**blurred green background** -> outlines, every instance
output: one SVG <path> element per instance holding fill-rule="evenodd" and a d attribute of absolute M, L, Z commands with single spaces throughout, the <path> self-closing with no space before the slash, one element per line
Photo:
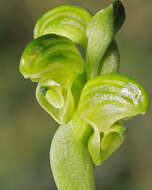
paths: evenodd
<path fill-rule="evenodd" d="M 20 58 L 24 48 L 32 39 L 32 33 L 33 27 L 36 21 L 45 11 L 58 5 L 66 3 L 78 5 L 87 8 L 94 13 L 112 2 L 111 0 L 29 0 L 0 0 L 0 93 L 0 190 L 56 190 L 56 188 L 49 165 L 49 150 L 51 141 L 57 127 L 57 125 L 53 120 L 37 103 L 35 97 L 35 89 L 36 85 L 22 77 L 18 70 Z M 124 123 L 128 128 L 128 132 L 126 140 L 122 147 L 118 150 L 100 167 L 96 168 L 96 180 L 97 190 L 152 190 L 152 109 L 150 109 L 146 116 L 138 116 Z M 121 60 L 120 72 L 136 79 L 141 82 L 148 92 L 151 100 L 152 96 L 152 0 L 125 0 L 124 4 L 126 8 L 127 18 L 126 22 L 117 38 L 120 50 Z"/>

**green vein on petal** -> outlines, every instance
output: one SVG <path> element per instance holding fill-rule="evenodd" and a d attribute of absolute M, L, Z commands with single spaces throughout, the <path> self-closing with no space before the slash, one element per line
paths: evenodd
<path fill-rule="evenodd" d="M 47 34 L 52 33 L 64 36 L 70 39 L 74 42 L 83 46 L 86 46 L 87 41 L 86 34 L 86 28 L 92 16 L 90 12 L 83 8 L 71 5 L 63 5 L 49 10 L 41 16 L 39 20 L 37 22 L 34 29 L 34 38 Z"/>
<path fill-rule="evenodd" d="M 79 137 L 83 141 L 84 137 L 84 133 L 88 133 L 87 140 L 88 138 L 88 148 L 91 155 L 92 159 L 96 165 L 100 164 L 116 150 L 123 142 L 126 129 L 122 125 L 117 124 L 122 120 L 132 117 L 138 114 L 144 114 L 147 110 L 149 105 L 149 101 L 147 93 L 139 83 L 128 77 L 123 76 L 118 74 L 105 74 L 88 81 L 84 87 L 82 91 L 79 104 L 76 112 L 73 119 L 73 125 L 77 128 L 74 133 L 77 133 Z M 89 137 L 91 131 L 89 129 L 90 125 L 92 127 L 93 131 L 91 136 Z M 79 125 L 79 127 L 76 126 Z"/>
<path fill-rule="evenodd" d="M 100 132 L 106 130 L 116 122 L 125 118 L 131 117 L 139 114 L 143 114 L 147 111 L 149 102 L 148 97 L 146 92 L 140 84 L 132 79 L 118 74 L 107 74 L 100 76 L 87 82 L 82 91 L 79 104 L 77 111 L 78 117 L 84 118 L 88 122 L 94 123 L 95 126 L 97 126 Z"/>
<path fill-rule="evenodd" d="M 84 62 L 80 54 L 75 45 L 72 41 L 67 38 L 53 34 L 48 34 L 35 39 L 25 48 L 25 49 L 21 58 L 20 67 L 20 71 L 25 78 L 30 78 L 32 81 L 39 82 L 36 92 L 36 96 L 38 101 L 43 108 L 50 114 L 51 114 L 54 119 L 60 123 L 64 124 L 68 122 L 71 118 L 74 112 L 75 106 L 78 104 L 80 92 L 84 83 L 82 80 L 77 80 L 84 72 Z M 77 89 L 77 96 L 74 95 L 72 89 Z"/>

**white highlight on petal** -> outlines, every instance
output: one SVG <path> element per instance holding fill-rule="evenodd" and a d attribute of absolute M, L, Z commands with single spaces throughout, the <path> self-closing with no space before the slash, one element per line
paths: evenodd
<path fill-rule="evenodd" d="M 141 94 L 142 94 L 140 89 L 135 85 L 131 83 L 127 84 L 126 84 L 124 88 L 122 88 L 120 93 L 121 93 L 122 96 L 129 98 L 132 100 L 135 106 L 138 105 L 140 99 L 141 101 L 142 99 Z"/>

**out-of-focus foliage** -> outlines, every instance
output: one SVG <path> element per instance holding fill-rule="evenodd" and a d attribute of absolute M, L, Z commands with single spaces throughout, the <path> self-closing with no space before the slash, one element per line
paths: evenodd
<path fill-rule="evenodd" d="M 27 190 L 31 190 L 35 189 L 40 190 L 56 190 L 49 166 L 49 157 L 48 153 L 51 141 L 57 125 L 50 117 L 37 103 L 35 97 L 35 90 L 36 86 L 21 76 L 18 70 L 20 56 L 24 48 L 31 40 L 34 25 L 36 21 L 46 10 L 65 3 L 79 5 L 88 9 L 93 12 L 97 11 L 113 1 L 101 0 L 42 0 L 33 1 L 31 0 L 18 1 L 20 0 L 2 0 L 0 8 L 0 101 L 0 189 L 5 190 Z M 152 190 L 152 151 L 151 147 L 152 141 L 152 112 L 151 107 L 146 117 L 140 116 L 125 123 L 129 131 L 124 145 L 116 152 L 100 167 L 96 168 L 96 179 L 97 189 L 116 190 Z M 149 93 L 151 99 L 152 97 L 152 39 L 151 41 L 152 27 L 151 21 L 152 15 L 152 0 L 132 0 L 124 2 L 127 14 L 127 20 L 117 39 L 120 51 L 121 61 L 120 73 L 127 75 L 136 79 L 144 86 Z"/>

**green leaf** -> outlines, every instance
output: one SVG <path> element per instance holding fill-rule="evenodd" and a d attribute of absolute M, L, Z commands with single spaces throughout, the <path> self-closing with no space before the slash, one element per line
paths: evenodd
<path fill-rule="evenodd" d="M 115 1 L 115 2 L 106 8 L 96 13 L 92 18 L 88 25 L 87 30 L 88 45 L 87 46 L 87 58 L 86 65 L 87 79 L 91 79 L 97 76 L 98 75 L 100 62 L 102 59 L 107 49 L 112 41 L 113 41 L 114 37 L 122 25 L 125 19 L 125 15 L 124 8 L 121 2 L 119 1 Z"/>
<path fill-rule="evenodd" d="M 47 34 L 49 35 L 42 36 L 38 38 L 33 40 L 26 48 L 23 53 L 20 64 L 20 71 L 24 76 L 25 78 L 29 78 L 34 81 L 39 82 L 36 92 L 37 99 L 40 104 L 48 113 L 52 115 L 56 121 L 63 124 L 68 122 L 72 116 L 75 108 L 75 105 L 78 104 L 78 100 L 72 92 L 73 83 L 84 73 L 84 62 L 79 52 L 72 41 L 64 37 L 53 34 Z M 76 93 L 80 94 L 80 90 Z M 81 83 L 81 80 L 76 83 Z M 81 84 L 76 84 L 81 86 Z"/>
<path fill-rule="evenodd" d="M 94 180 L 94 165 L 92 161 L 89 153 L 86 146 L 80 141 L 76 137 L 73 132 L 73 127 L 71 121 L 68 125 L 64 126 L 60 126 L 55 135 L 51 144 L 50 157 L 51 168 L 54 176 L 57 187 L 60 190 L 93 190 L 95 189 Z"/>
<path fill-rule="evenodd" d="M 86 34 L 86 28 L 91 18 L 92 17 L 90 12 L 89 12 L 85 9 L 76 6 L 70 5 L 63 5 L 52 9 L 43 14 L 39 20 L 38 20 L 34 29 L 34 38 L 47 34 L 52 33 L 64 36 L 70 39 L 74 42 L 80 44 L 84 46 L 86 46 L 87 41 Z"/>

